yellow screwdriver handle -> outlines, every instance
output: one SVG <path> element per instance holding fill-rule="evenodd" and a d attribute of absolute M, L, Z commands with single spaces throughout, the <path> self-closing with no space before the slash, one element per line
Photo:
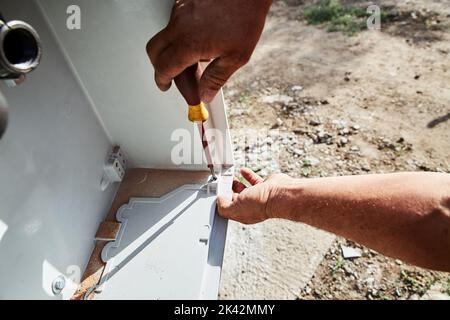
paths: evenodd
<path fill-rule="evenodd" d="M 203 122 L 207 121 L 209 117 L 209 113 L 205 106 L 203 102 L 199 104 L 194 106 L 189 106 L 188 115 L 188 119 L 192 122 Z"/>

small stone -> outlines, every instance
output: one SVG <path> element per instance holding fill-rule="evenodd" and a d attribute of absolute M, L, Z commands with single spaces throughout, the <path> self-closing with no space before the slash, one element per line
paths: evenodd
<path fill-rule="evenodd" d="M 395 262 L 397 265 L 401 265 L 404 263 L 400 260 L 396 259 Z"/>
<path fill-rule="evenodd" d="M 278 117 L 276 121 L 278 126 L 281 126 L 283 124 L 283 120 L 279 118 Z"/>
<path fill-rule="evenodd" d="M 310 165 L 311 166 L 315 166 L 319 164 L 320 162 L 320 160 L 314 157 L 310 156 L 309 157 L 305 157 L 304 159 L 304 163 L 306 163 Z"/>
<path fill-rule="evenodd" d="M 359 249 L 341 245 L 342 255 L 344 258 L 345 259 L 357 258 L 362 256 L 362 252 Z"/>
<path fill-rule="evenodd" d="M 344 136 L 349 134 L 350 132 L 348 128 L 345 128 L 339 131 L 340 136 L 341 135 L 345 135 Z"/>
<path fill-rule="evenodd" d="M 264 142 L 264 143 L 268 145 L 272 145 L 274 141 L 273 140 L 271 137 L 269 137 L 265 139 Z"/>
<path fill-rule="evenodd" d="M 354 125 L 353 124 L 352 129 L 356 131 L 360 130 L 360 126 L 358 125 Z"/>
<path fill-rule="evenodd" d="M 346 274 L 349 275 L 353 275 L 353 270 L 349 267 L 346 265 L 347 266 L 343 266 L 345 267 L 343 268 Z"/>
<path fill-rule="evenodd" d="M 343 129 L 347 126 L 347 122 L 343 120 L 333 120 L 332 122 L 334 126 L 338 129 Z"/>
<path fill-rule="evenodd" d="M 356 284 L 356 289 L 360 291 L 362 291 L 364 289 L 364 285 L 358 281 Z"/>
<path fill-rule="evenodd" d="M 333 136 L 327 132 L 322 130 L 321 130 L 317 132 L 317 137 L 316 135 L 315 143 L 322 143 L 331 144 Z"/>
<path fill-rule="evenodd" d="M 369 277 L 367 278 L 366 278 L 364 282 L 368 285 L 372 285 L 375 281 L 374 277 Z"/>
<path fill-rule="evenodd" d="M 348 139 L 344 137 L 341 137 L 340 139 L 340 143 L 341 145 L 345 145 L 348 144 Z"/>
<path fill-rule="evenodd" d="M 302 91 L 303 89 L 303 87 L 299 85 L 295 85 L 291 87 L 291 90 L 295 92 L 298 91 Z"/>
<path fill-rule="evenodd" d="M 319 120 L 310 120 L 309 123 L 309 125 L 313 126 L 317 126 L 321 125 L 321 121 Z"/>
<path fill-rule="evenodd" d="M 230 115 L 233 116 L 240 116 L 244 114 L 244 110 L 237 109 L 233 109 L 232 111 L 231 109 Z"/>
<path fill-rule="evenodd" d="M 281 95 L 277 94 L 278 95 L 273 95 L 264 97 L 262 98 L 262 102 L 271 104 L 274 103 L 278 103 L 287 104 L 293 101 L 293 98 L 285 95 Z"/>

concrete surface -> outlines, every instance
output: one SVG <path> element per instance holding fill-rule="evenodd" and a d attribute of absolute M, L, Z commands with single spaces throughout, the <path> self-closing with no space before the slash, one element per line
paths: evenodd
<path fill-rule="evenodd" d="M 219 299 L 295 299 L 302 288 L 307 284 L 324 255 L 335 238 L 335 236 L 302 224 L 280 220 L 270 220 L 260 224 L 248 226 L 233 222 L 229 222 L 228 236 L 225 253 Z"/>

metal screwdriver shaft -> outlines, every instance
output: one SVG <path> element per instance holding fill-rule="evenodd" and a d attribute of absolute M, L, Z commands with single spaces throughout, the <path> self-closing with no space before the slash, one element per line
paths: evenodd
<path fill-rule="evenodd" d="M 197 124 L 201 137 L 202 144 L 208 167 L 213 178 L 216 178 L 212 157 L 209 149 L 209 145 L 204 125 L 204 122 L 208 120 L 209 116 L 208 111 L 199 97 L 198 83 L 199 73 L 199 68 L 198 63 L 189 67 L 174 79 L 176 86 L 185 99 L 189 107 L 188 112 L 188 120 Z"/>

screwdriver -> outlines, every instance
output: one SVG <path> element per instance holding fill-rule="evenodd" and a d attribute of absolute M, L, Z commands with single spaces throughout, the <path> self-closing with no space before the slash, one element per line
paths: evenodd
<path fill-rule="evenodd" d="M 206 135 L 204 124 L 209 118 L 209 113 L 199 96 L 198 80 L 202 74 L 198 63 L 189 67 L 174 79 L 175 84 L 189 106 L 188 111 L 188 120 L 197 124 L 199 130 L 208 167 L 214 180 L 216 179 L 216 176 L 207 138 Z"/>

